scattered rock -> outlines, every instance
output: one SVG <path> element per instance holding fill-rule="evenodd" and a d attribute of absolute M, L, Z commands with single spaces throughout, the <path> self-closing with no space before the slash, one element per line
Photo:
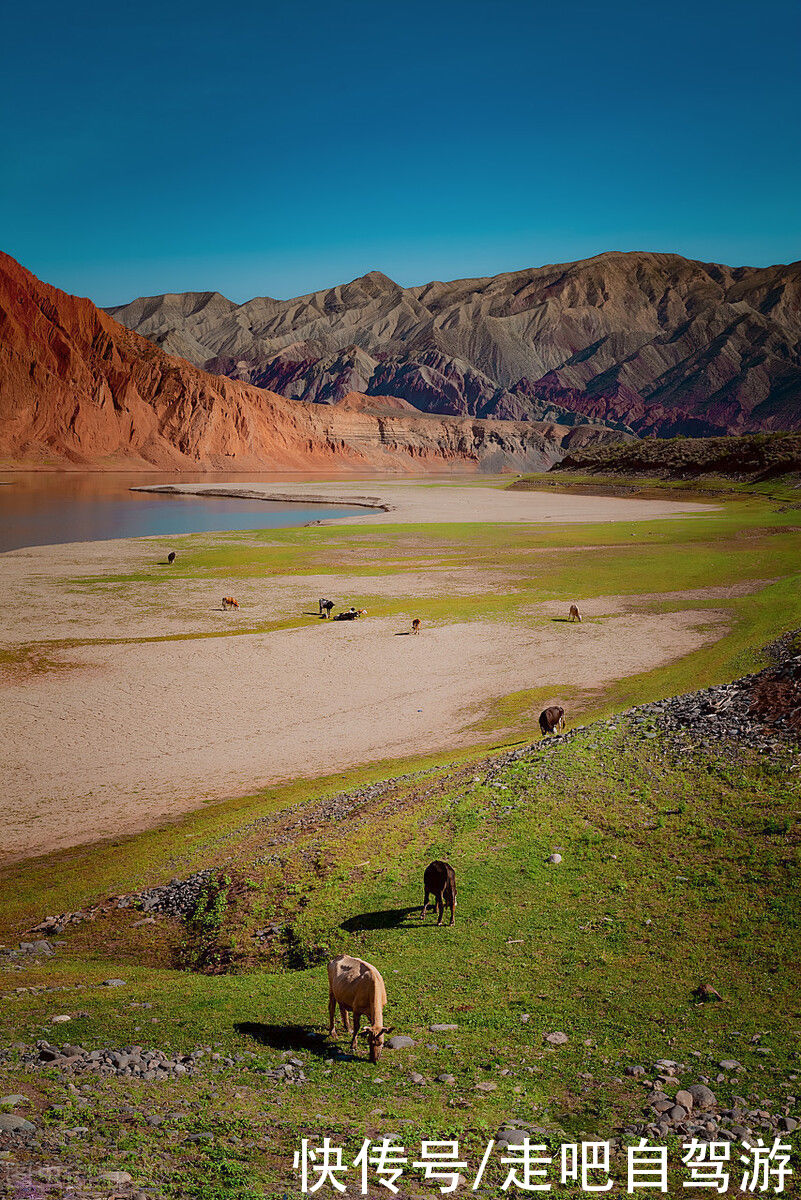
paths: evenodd
<path fill-rule="evenodd" d="M 428 1027 L 430 1032 L 438 1033 L 454 1031 L 458 1029 L 458 1025 L 453 1023 L 444 1023 L 442 1024 L 433 1024 Z"/>
<path fill-rule="evenodd" d="M 557 853 L 553 853 L 546 859 L 547 863 L 554 864 L 560 864 L 563 860 L 561 854 Z"/>
<path fill-rule="evenodd" d="M 385 1041 L 385 1046 L 390 1049 L 413 1048 L 415 1044 L 414 1040 L 406 1035 L 395 1035 Z"/>
<path fill-rule="evenodd" d="M 132 1176 L 128 1173 L 123 1171 L 106 1171 L 101 1173 L 101 1178 L 106 1182 L 114 1186 L 122 1186 L 133 1182 Z"/>
<path fill-rule="evenodd" d="M 718 1065 L 723 1071 L 733 1071 L 738 1069 L 742 1066 L 737 1060 L 729 1059 L 721 1060 Z"/>
<path fill-rule="evenodd" d="M 475 1084 L 475 1090 L 487 1093 L 497 1090 L 498 1085 L 494 1082 L 487 1081 L 483 1081 Z"/>
<path fill-rule="evenodd" d="M 688 1112 L 692 1111 L 694 1104 L 694 1098 L 691 1092 L 687 1089 L 680 1089 L 676 1094 L 675 1099 L 676 1103 L 684 1107 Z"/>
<path fill-rule="evenodd" d="M 701 1109 L 707 1109 L 715 1107 L 717 1102 L 714 1094 L 709 1087 L 703 1084 L 696 1084 L 686 1088 L 687 1092 L 691 1095 L 694 1103 L 694 1107 Z"/>
<path fill-rule="evenodd" d="M 127 985 L 125 980 L 119 979 L 110 979 L 102 981 L 101 986 L 110 987 L 119 987 Z"/>
<path fill-rule="evenodd" d="M 560 1031 L 555 1031 L 555 1032 L 544 1034 L 543 1037 L 545 1041 L 552 1045 L 562 1045 L 568 1042 L 568 1035 Z"/>
<path fill-rule="evenodd" d="M 0 1116 L 0 1132 L 21 1133 L 32 1133 L 36 1131 L 36 1126 L 18 1114 L 8 1113 L 2 1113 Z"/>
<path fill-rule="evenodd" d="M 453 1074 L 444 1073 L 436 1076 L 434 1081 L 449 1085 L 452 1085 L 456 1083 L 456 1078 Z"/>

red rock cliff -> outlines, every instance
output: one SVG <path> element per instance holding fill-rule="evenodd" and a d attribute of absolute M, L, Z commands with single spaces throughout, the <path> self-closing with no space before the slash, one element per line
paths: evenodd
<path fill-rule="evenodd" d="M 0 459 L 8 463 L 47 467 L 102 467 L 133 466 L 175 470 L 377 468 L 396 470 L 440 469 L 444 466 L 543 468 L 561 457 L 568 430 L 553 425 L 440 418 L 410 414 L 407 405 L 387 403 L 385 413 L 374 399 L 363 404 L 354 395 L 340 407 L 292 401 L 268 391 L 206 372 L 166 353 L 84 299 L 74 297 L 41 282 L 9 256 L 0 254 Z"/>

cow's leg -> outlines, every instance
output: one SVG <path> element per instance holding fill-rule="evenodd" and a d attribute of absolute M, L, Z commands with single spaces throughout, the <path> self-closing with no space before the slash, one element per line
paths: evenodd
<path fill-rule="evenodd" d="M 353 1033 L 351 1041 L 351 1052 L 355 1051 L 360 1021 L 360 1015 L 354 1011 L 353 1022 Z"/>
<path fill-rule="evenodd" d="M 423 908 L 421 914 L 421 920 L 425 918 L 427 911 L 429 892 L 426 890 L 424 898 L 424 903 Z"/>
<path fill-rule="evenodd" d="M 450 924 L 452 927 L 455 923 L 455 914 L 456 900 L 451 896 L 450 905 L 451 917 Z"/>
<path fill-rule="evenodd" d="M 441 927 L 444 913 L 444 892 L 440 891 L 437 895 L 436 899 L 437 903 L 437 908 L 438 918 L 437 925 Z"/>
<path fill-rule="evenodd" d="M 332 991 L 329 991 L 329 1036 L 333 1036 L 335 1031 L 335 1018 L 336 1002 L 335 997 Z"/>
<path fill-rule="evenodd" d="M 340 1011 L 344 1029 L 347 1033 L 349 1030 L 348 1010 L 344 1004 L 340 1003 Z"/>

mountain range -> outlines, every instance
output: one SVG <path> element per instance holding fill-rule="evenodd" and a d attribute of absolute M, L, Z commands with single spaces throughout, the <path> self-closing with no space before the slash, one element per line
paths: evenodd
<path fill-rule="evenodd" d="M 761 268 L 732 267 L 689 260 L 674 254 L 609 252 L 580 262 L 522 270 L 493 277 L 403 287 L 377 271 L 349 283 L 287 301 L 261 297 L 239 305 L 214 292 L 145 297 L 108 310 L 115 318 L 169 352 L 209 371 L 302 400 L 332 404 L 351 392 L 396 397 L 424 412 L 507 420 L 556 422 L 564 426 L 590 421 L 648 436 L 705 435 L 801 428 L 801 263 Z"/>
<path fill-rule="evenodd" d="M 42 282 L 9 256 L 0 254 L 0 460 L 3 464 L 45 468 L 131 466 L 169 470 L 357 470 L 428 471 L 456 468 L 498 470 L 547 468 L 570 448 L 598 438 L 619 438 L 607 428 L 430 416 L 394 398 L 348 392 L 338 403 L 327 407 L 284 397 L 268 390 L 206 372 L 131 331 L 86 299 L 77 298 Z"/>

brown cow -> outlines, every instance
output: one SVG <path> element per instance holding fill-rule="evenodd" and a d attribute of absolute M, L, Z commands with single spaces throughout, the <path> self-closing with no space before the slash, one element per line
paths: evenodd
<path fill-rule="evenodd" d="M 427 910 L 429 893 L 434 896 L 438 914 L 438 926 L 442 926 L 445 904 L 449 906 L 451 914 L 450 926 L 455 924 L 455 909 L 457 905 L 455 873 L 451 865 L 443 860 L 435 860 L 426 867 L 424 874 L 424 904 L 421 915 L 421 919 L 425 918 Z"/>
<path fill-rule="evenodd" d="M 222 598 L 222 607 L 224 610 L 227 609 L 234 608 L 238 609 L 240 607 L 238 601 L 233 597 L 227 596 Z"/>
<path fill-rule="evenodd" d="M 547 708 L 540 714 L 539 723 L 543 737 L 550 733 L 557 732 L 564 728 L 564 708 L 557 706 L 552 706 Z"/>
<path fill-rule="evenodd" d="M 383 1048 L 384 1038 L 395 1027 L 383 1028 L 383 1008 L 387 1001 L 386 991 L 383 979 L 377 969 L 366 961 L 347 955 L 341 955 L 328 962 L 329 996 L 329 1036 L 333 1036 L 335 1029 L 335 1011 L 338 1003 L 344 1028 L 349 1033 L 348 1012 L 353 1012 L 353 1030 L 351 1044 L 351 1052 L 355 1050 L 361 1016 L 365 1016 L 369 1022 L 369 1028 L 362 1033 L 368 1040 L 370 1061 L 376 1063 L 379 1059 Z"/>
<path fill-rule="evenodd" d="M 420 619 L 416 618 L 412 622 L 412 633 L 416 635 L 419 634 L 420 630 L 421 623 Z"/>
<path fill-rule="evenodd" d="M 569 621 L 572 622 L 577 620 L 580 624 L 583 621 L 578 607 L 575 603 L 570 605 L 569 616 Z"/>

